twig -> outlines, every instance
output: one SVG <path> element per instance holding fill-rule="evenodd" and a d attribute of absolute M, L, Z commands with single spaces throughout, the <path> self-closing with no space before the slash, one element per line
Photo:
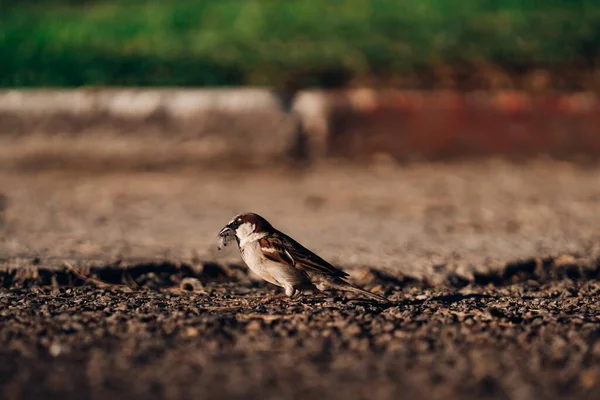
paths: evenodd
<path fill-rule="evenodd" d="M 236 319 L 241 320 L 249 320 L 258 319 L 262 320 L 266 322 L 271 322 L 277 320 L 284 320 L 293 319 L 299 317 L 299 315 L 295 315 L 269 314 L 260 314 L 255 313 L 251 314 L 240 314 L 236 315 Z M 301 314 L 299 318 L 304 318 Z"/>
<path fill-rule="evenodd" d="M 74 268 L 69 262 L 65 261 L 63 264 L 68 270 L 80 279 L 87 283 L 88 282 L 92 283 L 97 286 L 101 288 L 107 288 L 122 287 L 132 290 L 128 286 L 120 284 L 115 284 L 104 282 L 98 279 L 83 274 Z"/>
<path fill-rule="evenodd" d="M 125 278 L 130 285 L 137 289 L 141 288 L 140 287 L 139 285 L 132 276 L 129 271 L 129 268 L 126 268 L 125 271 Z"/>

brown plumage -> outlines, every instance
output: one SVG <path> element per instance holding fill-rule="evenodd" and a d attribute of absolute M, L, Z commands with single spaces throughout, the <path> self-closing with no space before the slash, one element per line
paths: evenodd
<path fill-rule="evenodd" d="M 267 281 L 284 288 L 286 295 L 293 296 L 307 289 L 314 290 L 336 289 L 353 292 L 381 302 L 388 302 L 384 297 L 359 288 L 346 281 L 348 274 L 335 267 L 285 234 L 272 227 L 270 223 L 260 216 L 252 212 L 238 215 L 218 233 L 223 238 L 234 235 L 240 249 L 242 257 L 250 269 L 259 276 Z"/>

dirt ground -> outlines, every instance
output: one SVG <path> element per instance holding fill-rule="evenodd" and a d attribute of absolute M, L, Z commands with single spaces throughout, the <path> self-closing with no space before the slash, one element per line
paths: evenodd
<path fill-rule="evenodd" d="M 0 397 L 8 399 L 311 398 L 407 398 L 440 399 L 463 398 L 515 399 L 600 398 L 600 165 L 577 166 L 547 160 L 518 164 L 499 161 L 396 166 L 384 161 L 368 168 L 331 165 L 304 171 L 198 171 L 86 173 L 82 171 L 0 172 Z M 381 305 L 337 293 L 291 300 L 272 297 L 279 291 L 249 275 L 233 245 L 217 253 L 215 233 L 238 212 L 255 211 L 320 255 L 349 272 L 356 283 L 390 298 L 390 304 Z"/>

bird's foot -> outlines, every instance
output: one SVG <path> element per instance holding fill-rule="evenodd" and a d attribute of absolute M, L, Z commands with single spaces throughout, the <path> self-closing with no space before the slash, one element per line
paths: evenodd
<path fill-rule="evenodd" d="M 258 301 L 263 304 L 265 303 L 269 303 L 273 301 L 289 301 L 294 299 L 284 294 L 273 294 L 275 295 L 270 295 L 264 296 L 263 300 Z"/>

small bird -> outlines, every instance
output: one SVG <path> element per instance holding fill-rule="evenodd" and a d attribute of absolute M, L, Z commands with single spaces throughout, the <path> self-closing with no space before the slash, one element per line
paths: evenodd
<path fill-rule="evenodd" d="M 384 297 L 359 288 L 346 281 L 349 275 L 333 266 L 288 236 L 274 228 L 266 219 L 254 213 L 245 213 L 237 216 L 219 232 L 219 250 L 235 239 L 237 243 L 244 261 L 251 270 L 263 279 L 284 289 L 286 296 L 291 297 L 297 296 L 303 291 L 321 291 L 327 289 L 335 289 L 357 293 L 380 302 L 389 302 Z"/>

